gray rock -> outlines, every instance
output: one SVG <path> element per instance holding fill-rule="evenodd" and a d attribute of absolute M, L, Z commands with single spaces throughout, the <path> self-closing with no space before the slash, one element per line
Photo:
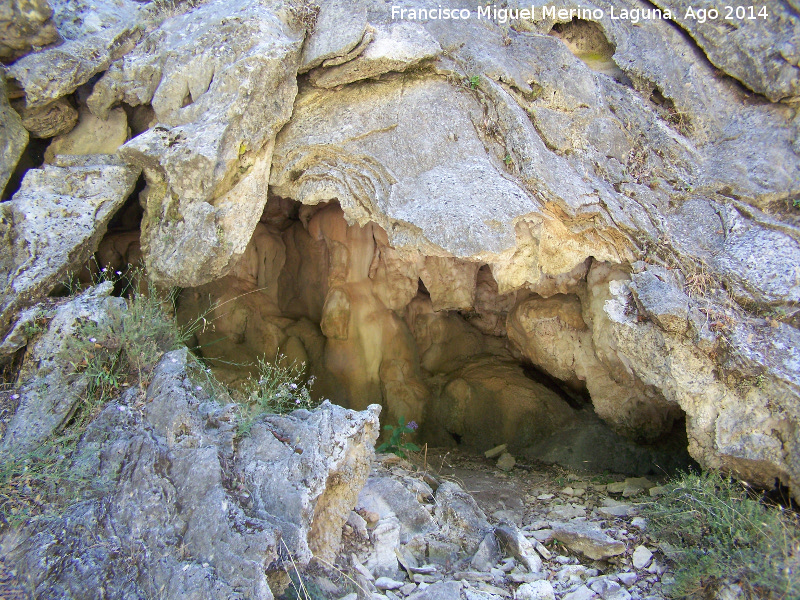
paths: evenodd
<path fill-rule="evenodd" d="M 265 184 L 270 172 L 274 136 L 290 117 L 297 88 L 296 77 L 302 38 L 271 5 L 238 1 L 205 3 L 185 14 L 166 19 L 127 56 L 110 67 L 87 100 L 90 110 L 102 119 L 119 99 L 133 105 L 152 103 L 158 124 L 121 147 L 120 154 L 129 162 L 143 168 L 148 181 L 145 215 L 142 226 L 142 248 L 150 277 L 172 285 L 197 286 L 226 274 L 245 250 L 266 203 Z"/>
<path fill-rule="evenodd" d="M 291 442 L 281 442 L 273 435 L 256 435 L 245 440 L 247 447 L 234 448 L 235 417 L 210 426 L 204 414 L 226 410 L 205 398 L 186 374 L 187 350 L 165 354 L 155 371 L 141 410 L 130 409 L 125 402 L 138 400 L 136 392 L 107 406 L 88 428 L 79 445 L 74 469 L 88 472 L 105 487 L 103 501 L 92 495 L 68 508 L 63 514 L 0 538 L 0 551 L 21 577 L 32 582 L 37 596 L 65 598 L 146 597 L 158 589 L 167 597 L 272 599 L 265 571 L 280 571 L 292 565 L 302 566 L 310 559 L 309 544 L 324 557 L 330 552 L 327 519 L 338 524 L 338 504 L 355 501 L 360 470 L 367 470 L 377 428 L 377 407 L 359 414 L 326 403 L 317 410 L 262 420 L 256 427 L 271 425 L 280 436 L 287 433 Z M 294 487 L 279 478 L 280 490 L 264 478 L 248 479 L 261 469 L 261 460 L 268 456 L 275 460 L 269 465 L 283 473 L 288 461 L 295 470 Z M 242 480 L 243 474 L 250 495 L 246 501 L 225 482 Z M 286 502 L 277 516 L 263 509 L 281 493 Z M 59 560 L 59 570 L 47 569 L 52 560 Z M 316 538 L 305 538 L 311 530 Z"/>
<path fill-rule="evenodd" d="M 350 83 L 363 79 L 371 78 L 393 71 L 402 72 L 424 60 L 435 58 L 441 51 L 440 46 L 421 25 L 410 22 L 400 22 L 387 26 L 377 26 L 373 39 L 357 57 L 343 64 L 317 70 L 311 73 L 310 79 L 313 85 L 324 88 L 331 88 Z"/>
<path fill-rule="evenodd" d="M 498 543 L 494 533 L 490 532 L 484 538 L 478 547 L 470 562 L 470 566 L 478 571 L 487 572 L 496 565 L 501 557 Z"/>
<path fill-rule="evenodd" d="M 85 292 L 74 299 L 50 310 L 40 307 L 34 309 L 40 316 L 45 315 L 50 319 L 46 330 L 27 353 L 24 361 L 20 368 L 19 405 L 7 428 L 0 444 L 0 455 L 11 456 L 20 456 L 35 449 L 41 442 L 62 428 L 74 413 L 76 404 L 87 392 L 87 380 L 77 375 L 73 366 L 65 361 L 63 354 L 68 338 L 73 335 L 80 322 L 90 321 L 101 325 L 110 319 L 110 311 L 123 312 L 126 307 L 125 300 L 118 298 L 108 298 L 114 287 L 109 281 Z"/>
<path fill-rule="evenodd" d="M 503 454 L 507 449 L 507 444 L 502 444 L 484 452 L 484 456 L 489 459 L 497 458 Z"/>
<path fill-rule="evenodd" d="M 539 573 L 542 569 L 542 561 L 531 543 L 515 525 L 508 523 L 502 523 L 495 528 L 495 534 L 502 545 L 516 558 L 526 566 L 531 573 Z"/>
<path fill-rule="evenodd" d="M 364 510 L 376 513 L 380 518 L 397 517 L 401 525 L 400 543 L 407 543 L 413 536 L 430 533 L 437 529 L 437 525 L 431 516 L 417 500 L 416 496 L 403 485 L 391 477 L 373 474 L 367 481 L 360 493 L 356 505 L 356 510 Z"/>
<path fill-rule="evenodd" d="M 0 121 L 4 124 L 0 134 L 0 196 L 4 189 L 28 143 L 28 135 L 22 123 L 19 115 L 9 105 L 6 92 L 6 84 L 4 75 L 0 72 Z"/>
<path fill-rule="evenodd" d="M 96 250 L 110 220 L 134 188 L 138 171 L 111 157 L 95 157 L 74 158 L 28 171 L 19 190 L 10 201 L 0 204 L 0 241 L 4 256 L 0 263 L 0 331 L 5 329 L 17 308 L 46 294 L 66 277 L 68 269 L 77 270 Z"/>
<path fill-rule="evenodd" d="M 600 560 L 621 554 L 625 551 L 625 544 L 612 538 L 597 528 L 593 527 L 589 524 L 580 522 L 571 522 L 573 523 L 553 524 L 553 537 L 573 550 L 581 553 L 594 560 Z"/>
<path fill-rule="evenodd" d="M 255 423 L 249 436 L 238 445 L 237 470 L 253 493 L 256 514 L 273 515 L 299 528 L 306 548 L 297 559 L 306 560 L 313 554 L 332 563 L 340 545 L 342 529 L 369 474 L 369 465 L 379 430 L 379 405 L 371 405 L 367 411 L 356 413 L 325 401 L 314 412 L 297 411 L 287 416 L 267 416 Z M 320 446 L 319 439 L 331 440 L 331 446 Z"/>
<path fill-rule="evenodd" d="M 462 585 L 458 582 L 454 581 L 446 581 L 432 584 L 424 589 L 416 592 L 408 596 L 409 600 L 455 600 L 459 598 Z"/>
<path fill-rule="evenodd" d="M 469 553 L 474 553 L 486 535 L 491 529 L 484 513 L 478 506 L 473 497 L 454 483 L 446 481 L 441 483 L 436 493 L 436 506 L 434 515 L 440 526 L 443 534 L 461 546 Z"/>
<path fill-rule="evenodd" d="M 638 578 L 637 574 L 632 572 L 620 572 L 622 573 L 617 573 L 617 577 L 621 583 L 627 587 L 629 587 L 635 584 Z"/>
<path fill-rule="evenodd" d="M 555 600 L 555 593 L 551 583 L 545 580 L 542 580 L 520 585 L 515 592 L 514 596 L 515 600 Z"/>
<path fill-rule="evenodd" d="M 689 297 L 671 281 L 664 276 L 664 281 L 651 269 L 637 274 L 632 275 L 633 290 L 648 316 L 652 317 L 664 330 L 680 333 L 685 332 L 688 327 Z"/>
<path fill-rule="evenodd" d="M 364 37 L 367 28 L 366 3 L 358 1 L 344 5 L 334 0 L 319 2 L 320 8 L 315 28 L 305 43 L 299 72 L 303 73 L 321 64 L 326 60 L 343 56 L 349 53 L 358 46 Z"/>
<path fill-rule="evenodd" d="M 703 50 L 710 61 L 723 71 L 774 102 L 787 98 L 800 97 L 800 49 L 798 45 L 800 25 L 790 5 L 779 2 L 771 2 L 746 9 L 744 13 L 737 14 L 735 5 L 729 10 L 708 1 L 694 3 L 683 0 L 659 0 L 656 5 L 666 9 L 672 9 L 673 20 L 689 33 Z M 719 11 L 719 19 L 710 19 L 705 22 L 697 18 L 698 10 L 715 9 Z M 719 25 L 720 19 L 729 24 L 726 28 Z M 689 13 L 687 9 L 693 9 L 694 17 Z"/>
<path fill-rule="evenodd" d="M 45 153 L 45 162 L 52 162 L 57 154 L 75 155 L 98 154 L 114 154 L 120 146 L 126 142 L 130 134 L 125 111 L 121 108 L 116 108 L 109 112 L 107 119 L 101 119 L 93 115 L 86 109 L 82 109 L 77 126 L 67 133 L 54 139 L 48 147 Z"/>
<path fill-rule="evenodd" d="M 375 581 L 375 585 L 378 589 L 385 590 L 397 590 L 403 587 L 403 582 L 392 579 L 388 577 L 380 577 Z"/>
<path fill-rule="evenodd" d="M 8 70 L 9 76 L 17 80 L 25 92 L 27 106 L 33 108 L 45 105 L 72 92 L 96 74 L 107 69 L 113 60 L 130 50 L 141 35 L 141 25 L 137 26 L 137 20 L 146 15 L 148 10 L 133 0 L 91 0 L 77 5 L 69 2 L 53 2 L 56 6 L 54 18 L 59 24 L 59 32 L 65 43 L 24 57 L 16 61 Z"/>
<path fill-rule="evenodd" d="M 651 551 L 643 545 L 638 545 L 635 549 L 632 556 L 632 564 L 637 569 L 644 569 L 650 564 L 653 555 Z"/>
<path fill-rule="evenodd" d="M 590 589 L 584 585 L 573 591 L 563 595 L 561 600 L 590 600 L 597 595 Z"/>

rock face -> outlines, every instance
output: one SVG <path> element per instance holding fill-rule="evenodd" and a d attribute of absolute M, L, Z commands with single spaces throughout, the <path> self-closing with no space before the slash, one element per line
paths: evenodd
<path fill-rule="evenodd" d="M 28 142 L 28 135 L 18 114 L 9 105 L 6 93 L 5 78 L 0 74 L 0 119 L 4 125 L 0 137 L 0 193 L 1 195 L 18 162 Z"/>
<path fill-rule="evenodd" d="M 326 403 L 312 412 L 300 411 L 288 416 L 261 418 L 241 445 L 234 444 L 238 415 L 234 404 L 222 405 L 188 377 L 186 349 L 165 354 L 146 392 L 133 388 L 106 406 L 82 436 L 71 469 L 77 473 L 91 473 L 93 481 L 103 490 L 102 499 L 90 497 L 67 507 L 62 515 L 29 522 L 25 527 L 0 533 L 0 547 L 7 565 L 13 565 L 18 578 L 38 596 L 69 598 L 146 597 L 156 593 L 169 597 L 272 599 L 267 574 L 282 570 L 284 560 L 303 566 L 314 556 L 330 558 L 338 552 L 342 527 L 368 474 L 378 427 L 379 406 L 359 413 Z M 61 306 L 33 350 L 31 377 L 46 377 L 52 391 L 65 389 L 53 368 L 54 352 L 76 318 L 99 318 L 93 313 L 109 303 L 125 301 L 102 296 L 111 290 L 109 284 Z M 33 440 L 30 432 L 43 433 L 53 409 L 38 414 L 26 395 L 3 440 L 3 450 L 21 448 Z M 67 393 L 57 408 L 78 397 Z M 47 566 L 55 562 L 60 565 L 55 572 Z M 49 404 L 44 397 L 38 407 Z"/>
<path fill-rule="evenodd" d="M 84 263 L 96 249 L 110 219 L 133 190 L 139 172 L 114 157 L 65 157 L 55 164 L 28 171 L 19 190 L 10 201 L 0 204 L 0 239 L 4 248 L 1 270 L 2 278 L 2 302 L 0 306 L 0 325 L 5 328 L 19 307 L 46 294 L 66 277 L 68 270 Z"/>
<path fill-rule="evenodd" d="M 656 442 L 684 423 L 695 459 L 769 487 L 777 478 L 799 493 L 800 359 L 797 354 L 800 246 L 797 200 L 800 195 L 800 121 L 792 104 L 798 95 L 798 21 L 794 5 L 772 1 L 769 19 L 701 23 L 686 17 L 686 2 L 658 1 L 674 19 L 608 19 L 609 10 L 656 10 L 635 0 L 597 3 L 607 16 L 559 19 L 540 10 L 506 24 L 475 13 L 458 23 L 395 16 L 389 4 L 321 2 L 313 29 L 292 3 L 210 0 L 175 15 L 134 3 L 112 15 L 111 3 L 86 4 L 99 18 L 70 22 L 61 3 L 54 4 L 54 20 L 65 43 L 21 58 L 8 69 L 30 110 L 62 100 L 86 82 L 93 89 L 85 105 L 100 120 L 123 104 L 137 109 L 136 135 L 118 150 L 119 157 L 146 176 L 141 251 L 149 272 L 159 283 L 185 287 L 180 313 L 189 321 L 216 301 L 221 304 L 196 340 L 207 357 L 226 360 L 282 353 L 318 374 L 320 392 L 357 409 L 380 401 L 391 423 L 402 417 L 421 421 L 420 435 L 431 441 L 468 444 L 482 450 L 507 442 L 513 451 L 538 444 L 557 429 L 576 422 L 575 411 L 586 403 L 617 432 L 640 441 Z M 412 0 L 403 9 L 430 8 Z"/>

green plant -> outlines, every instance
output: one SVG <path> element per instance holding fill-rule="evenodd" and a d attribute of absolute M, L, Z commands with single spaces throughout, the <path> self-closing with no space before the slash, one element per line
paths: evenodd
<path fill-rule="evenodd" d="M 391 452 L 405 459 L 407 451 L 418 452 L 422 449 L 414 443 L 405 441 L 405 436 L 410 433 L 413 433 L 418 427 L 417 423 L 413 420 L 407 423 L 405 421 L 405 417 L 399 417 L 397 426 L 389 425 L 384 426 L 384 430 L 391 432 L 389 439 L 375 449 L 379 452 Z"/>
<path fill-rule="evenodd" d="M 669 592 L 675 598 L 709 597 L 714 590 L 726 582 L 738 582 L 745 590 L 748 597 L 753 596 L 781 600 L 800 597 L 800 531 L 796 517 L 782 510 L 764 505 L 752 497 L 745 485 L 735 482 L 717 472 L 698 474 L 685 474 L 668 483 L 666 493 L 644 507 L 643 513 L 649 520 L 649 529 L 669 548 L 668 557 L 676 563 L 675 580 Z"/>
<path fill-rule="evenodd" d="M 133 291 L 125 306 L 112 304 L 105 319 L 98 323 L 88 318 L 80 322 L 73 335 L 67 339 L 61 351 L 61 360 L 71 365 L 74 371 L 87 379 L 89 394 L 103 399 L 126 384 L 135 383 L 146 385 L 153 369 L 164 352 L 178 348 L 190 338 L 198 323 L 192 323 L 186 327 L 180 327 L 165 311 L 162 305 L 174 303 L 175 295 L 173 291 L 165 296 L 155 293 L 145 294 L 140 292 L 136 282 L 141 273 L 136 273 L 128 282 L 128 287 Z"/>
<path fill-rule="evenodd" d="M 511 167 L 513 164 L 513 159 L 510 153 L 506 153 L 503 159 L 504 164 L 508 167 Z"/>
<path fill-rule="evenodd" d="M 470 89 L 476 90 L 479 88 L 480 84 L 480 76 L 478 75 L 472 75 L 474 76 L 470 76 L 467 80 L 467 84 Z"/>
<path fill-rule="evenodd" d="M 286 364 L 286 358 L 279 354 L 273 362 L 269 362 L 262 358 L 258 359 L 257 378 L 250 378 L 243 386 L 244 398 L 242 402 L 243 417 L 239 425 L 239 436 L 247 436 L 256 418 L 266 413 L 286 414 L 297 409 L 312 409 L 319 403 L 311 397 L 311 389 L 315 380 L 312 375 L 306 383 L 301 380 L 305 369 L 305 364 Z"/>

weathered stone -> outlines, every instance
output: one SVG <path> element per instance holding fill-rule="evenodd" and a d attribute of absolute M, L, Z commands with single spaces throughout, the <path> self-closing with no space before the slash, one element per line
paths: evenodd
<path fill-rule="evenodd" d="M 502 523 L 495 528 L 495 534 L 498 538 L 500 542 L 514 557 L 525 565 L 531 573 L 537 573 L 541 571 L 543 566 L 542 561 L 531 543 L 515 525 L 507 523 Z"/>
<path fill-rule="evenodd" d="M 497 458 L 504 453 L 507 449 L 507 444 L 502 444 L 491 449 L 484 452 L 484 456 L 489 459 Z"/>
<path fill-rule="evenodd" d="M 612 538 L 600 530 L 586 523 L 574 522 L 570 523 L 553 523 L 553 537 L 573 550 L 581 553 L 594 560 L 600 560 L 621 554 L 625 551 L 625 544 Z"/>
<path fill-rule="evenodd" d="M 597 595 L 590 589 L 584 585 L 577 588 L 577 589 L 562 596 L 562 600 L 590 600 Z"/>
<path fill-rule="evenodd" d="M 45 153 L 45 161 L 51 163 L 56 155 L 114 154 L 120 146 L 126 142 L 130 133 L 125 112 L 122 108 L 116 108 L 109 112 L 108 118 L 104 120 L 94 116 L 86 109 L 82 110 L 77 125 L 68 133 L 54 139 L 48 147 Z"/>
<path fill-rule="evenodd" d="M 778 2 L 744 8 L 744 13 L 734 6 L 721 8 L 709 0 L 692 4 L 684 0 L 660 0 L 654 4 L 665 9 L 671 9 L 674 21 L 687 31 L 703 50 L 713 64 L 751 89 L 766 96 L 773 102 L 800 96 L 800 48 L 798 44 L 800 25 L 790 5 Z M 695 17 L 701 12 L 715 9 L 729 26 L 722 27 L 714 20 L 704 21 Z"/>
<path fill-rule="evenodd" d="M 0 73 L 0 120 L 4 124 L 0 134 L 0 195 L 2 195 L 6 185 L 28 143 L 28 135 L 21 121 L 20 117 L 11 107 L 8 102 L 4 74 Z"/>
<path fill-rule="evenodd" d="M 460 545 L 469 553 L 474 553 L 486 535 L 491 529 L 485 515 L 470 494 L 462 490 L 457 484 L 445 481 L 439 487 L 436 493 L 436 501 L 435 516 L 444 534 Z"/>
<path fill-rule="evenodd" d="M 418 502 L 415 495 L 402 484 L 391 477 L 373 475 L 369 477 L 359 495 L 355 506 L 357 511 L 365 510 L 376 513 L 379 519 L 387 518 L 393 516 L 397 517 L 401 525 L 400 543 L 407 543 L 413 536 L 430 533 L 436 529 L 436 524 L 428 512 Z"/>
<path fill-rule="evenodd" d="M 74 299 L 54 309 L 36 307 L 33 312 L 40 318 L 47 318 L 49 322 L 46 331 L 33 345 L 20 369 L 18 394 L 20 395 L 19 406 L 10 421 L 0 444 L 0 456 L 21 456 L 35 449 L 40 443 L 63 427 L 75 411 L 76 405 L 87 392 L 88 381 L 74 372 L 76 367 L 66 362 L 63 354 L 69 340 L 80 323 L 91 321 L 101 326 L 110 320 L 110 311 L 124 312 L 126 306 L 125 301 L 118 298 L 108 298 L 114 287 L 109 281 L 85 292 Z"/>
<path fill-rule="evenodd" d="M 0 62 L 9 63 L 29 53 L 59 41 L 60 37 L 51 18 L 53 12 L 47 0 L 40 0 L 26 1 L 15 0 L 4 3 L 0 10 Z"/>
<path fill-rule="evenodd" d="M 409 600 L 452 600 L 460 597 L 460 592 L 462 587 L 461 583 L 454 581 L 446 581 L 444 582 L 434 583 L 423 590 L 416 592 L 409 596 Z"/>
<path fill-rule="evenodd" d="M 296 411 L 288 416 L 269 416 L 259 420 L 252 427 L 250 436 L 241 442 L 238 449 L 237 468 L 254 494 L 254 508 L 257 513 L 273 515 L 299 528 L 301 536 L 298 560 L 309 560 L 312 553 L 332 563 L 338 550 L 343 526 L 369 474 L 369 464 L 379 429 L 379 406 L 373 405 L 362 414 L 325 402 L 313 412 Z M 332 446 L 323 448 L 319 445 L 319 439 L 332 439 Z"/>
<path fill-rule="evenodd" d="M 515 459 L 509 452 L 504 452 L 499 458 L 497 462 L 497 466 L 499 470 L 506 471 L 511 471 L 514 467 L 516 463 Z"/>
<path fill-rule="evenodd" d="M 549 581 L 543 580 L 526 583 L 519 586 L 515 592 L 514 596 L 515 600 L 555 600 L 555 593 L 552 585 Z"/>
<path fill-rule="evenodd" d="M 357 47 L 364 37 L 367 26 L 366 10 L 367 4 L 361 1 L 351 2 L 345 6 L 334 0 L 328 0 L 319 3 L 320 9 L 317 19 L 315 28 L 305 43 L 299 72 L 303 73 L 321 64 L 326 60 L 343 56 L 347 54 Z"/>
<path fill-rule="evenodd" d="M 48 138 L 68 133 L 73 129 L 78 121 L 79 116 L 78 112 L 66 98 L 59 98 L 47 104 L 31 108 L 14 103 L 21 115 L 23 125 L 35 138 Z"/>
<path fill-rule="evenodd" d="M 54 19 L 64 43 L 24 57 L 16 61 L 8 70 L 8 74 L 18 82 L 25 92 L 27 106 L 33 108 L 45 105 L 72 92 L 96 74 L 107 69 L 113 60 L 123 55 L 132 48 L 141 35 L 142 25 L 137 23 L 137 19 L 147 20 L 150 10 L 133 0 L 93 0 L 76 5 L 70 2 L 54 2 Z"/>
<path fill-rule="evenodd" d="M 398 22 L 387 27 L 381 26 L 375 29 L 374 38 L 357 57 L 341 65 L 320 69 L 311 73 L 310 79 L 313 85 L 324 88 L 331 88 L 363 79 L 372 78 L 391 71 L 404 71 L 424 60 L 436 57 L 441 51 L 440 46 L 420 24 L 406 22 Z"/>
<path fill-rule="evenodd" d="M 470 566 L 478 571 L 487 572 L 496 565 L 501 557 L 498 543 L 494 533 L 490 532 L 484 538 L 479 545 L 470 562 Z"/>
<path fill-rule="evenodd" d="M 133 105 L 152 103 L 158 125 L 137 136 L 119 150 L 126 160 L 143 168 L 147 177 L 146 212 L 142 227 L 142 246 L 149 275 L 159 281 L 184 286 L 201 284 L 227 274 L 244 252 L 266 203 L 265 183 L 269 178 L 274 136 L 290 116 L 297 85 L 295 80 L 302 38 L 276 10 L 277 6 L 240 1 L 205 3 L 187 13 L 164 20 L 158 28 L 148 33 L 130 54 L 113 64 L 95 87 L 87 105 L 102 119 L 119 99 Z M 254 106 L 268 106 L 269 110 L 254 110 Z M 172 252 L 173 247 L 182 247 L 188 251 Z"/>
<path fill-rule="evenodd" d="M 632 563 L 635 569 L 644 569 L 650 564 L 653 554 L 649 549 L 642 545 L 635 547 L 632 557 Z"/>
<path fill-rule="evenodd" d="M 0 204 L 0 236 L 2 240 L 4 257 L 0 263 L 2 282 L 0 306 L 0 330 L 4 330 L 18 307 L 48 293 L 56 284 L 61 282 L 68 270 L 80 267 L 96 249 L 110 219 L 132 191 L 139 172 L 110 157 L 76 157 L 37 169 L 28 171 L 19 190 L 10 201 Z"/>

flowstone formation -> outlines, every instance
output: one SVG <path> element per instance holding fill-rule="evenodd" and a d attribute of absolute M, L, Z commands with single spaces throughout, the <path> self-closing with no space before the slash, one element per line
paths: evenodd
<path fill-rule="evenodd" d="M 529 20 L 489 18 L 457 0 L 442 5 L 470 11 L 470 19 L 393 18 L 391 4 L 263 0 L 258 2 L 114 3 L 97 0 L 79 8 L 97 17 L 69 20 L 69 3 L 54 2 L 52 20 L 63 42 L 17 59 L 7 67 L 7 94 L 29 132 L 98 130 L 92 119 L 106 122 L 126 140 L 108 160 L 67 158 L 58 152 L 93 153 L 83 134 L 51 146 L 50 166 L 28 170 L 3 219 L 4 328 L 16 312 L 85 259 L 85 248 L 106 248 L 100 259 L 112 269 L 139 255 L 156 283 L 183 287 L 178 314 L 186 320 L 215 305 L 196 341 L 203 356 L 243 364 L 263 354 L 306 363 L 319 380 L 319 393 L 355 409 L 381 402 L 390 420 L 416 418 L 428 440 L 458 442 L 481 449 L 505 442 L 522 450 L 581 420 L 588 407 L 622 436 L 651 443 L 685 426 L 690 454 L 704 466 L 723 468 L 758 485 L 800 487 L 800 319 L 800 211 L 799 22 L 795 5 L 777 0 L 767 6 L 767 17 L 734 24 L 732 34 L 685 18 L 685 2 L 655 2 L 675 19 L 610 19 L 610 12 L 656 10 L 636 0 L 596 1 L 576 18 L 543 11 L 538 1 Z M 132 193 L 143 209 L 139 244 L 130 230 L 101 237 L 106 221 L 73 241 L 32 246 L 28 199 L 39 179 L 74 206 L 85 205 L 90 186 L 68 184 L 84 168 L 98 181 L 118 169 L 113 198 Z M 13 126 L 0 173 L 14 172 L 21 136 Z M 231 365 L 219 372 L 233 380 L 244 372 Z M 27 276 L 30 263 L 53 265 Z M 431 8 L 411 0 L 405 9 Z"/>

